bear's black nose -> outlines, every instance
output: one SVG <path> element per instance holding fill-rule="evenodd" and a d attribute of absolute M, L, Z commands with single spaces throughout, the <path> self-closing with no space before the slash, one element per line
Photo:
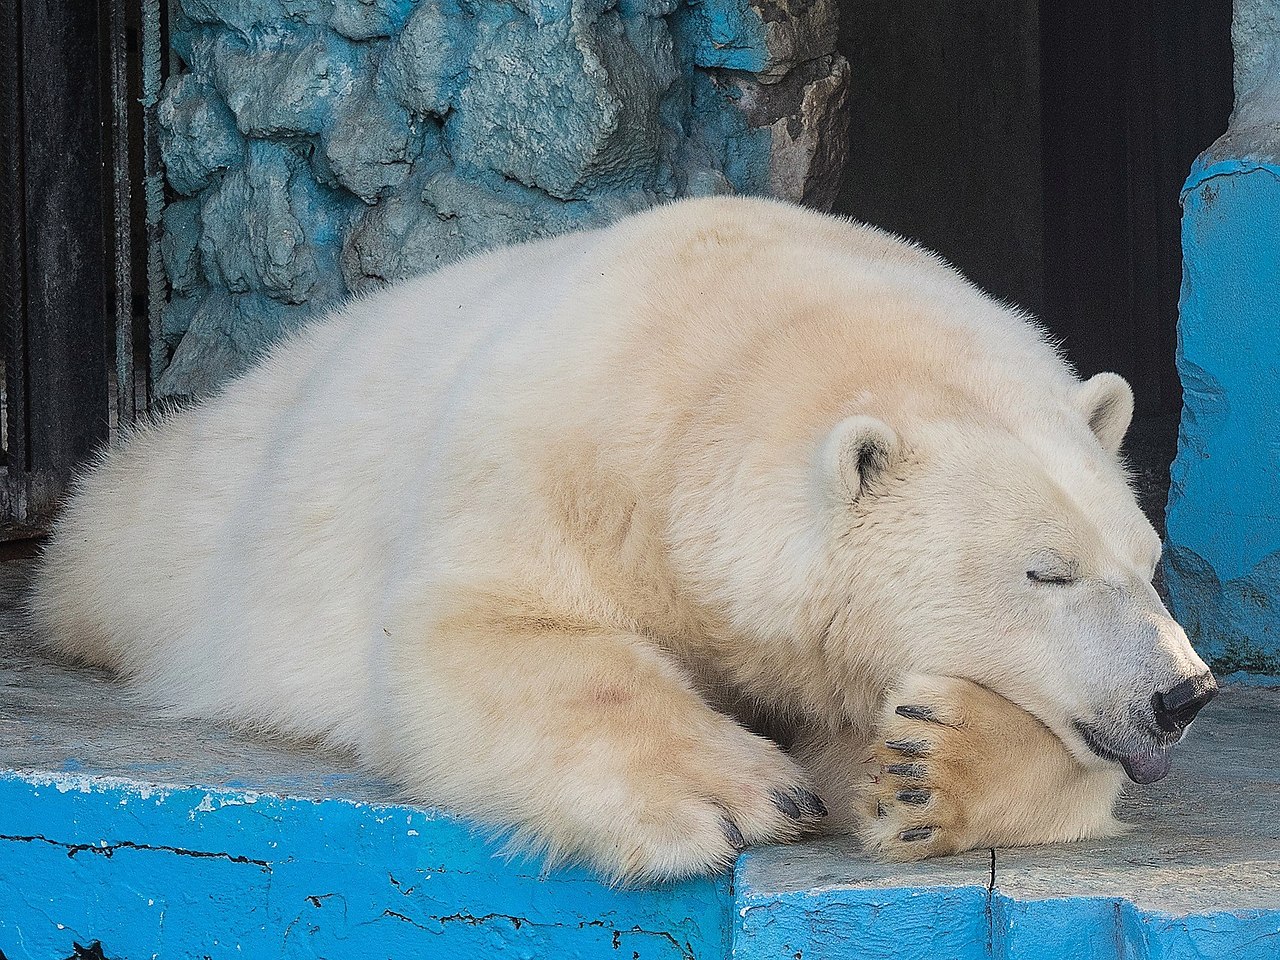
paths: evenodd
<path fill-rule="evenodd" d="M 1180 733 L 1190 724 L 1200 710 L 1216 696 L 1219 688 L 1211 672 L 1207 671 L 1202 674 L 1186 679 L 1163 693 L 1156 693 L 1153 698 L 1153 707 L 1157 723 L 1162 730 L 1172 733 Z"/>

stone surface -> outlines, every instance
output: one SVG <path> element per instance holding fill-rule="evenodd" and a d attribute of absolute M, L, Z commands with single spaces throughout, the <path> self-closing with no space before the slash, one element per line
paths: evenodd
<path fill-rule="evenodd" d="M 693 0 L 688 7 L 687 30 L 692 43 L 692 55 L 697 66 L 723 68 L 756 74 L 766 81 L 779 79 L 796 66 L 830 54 L 835 50 L 839 29 L 839 8 L 836 0 Z"/>
<path fill-rule="evenodd" d="M 244 145 L 236 129 L 234 116 L 209 83 L 188 73 L 171 82 L 158 111 L 159 139 L 165 162 L 167 179 L 174 190 L 181 194 L 194 194 L 208 186 L 215 175 L 238 166 L 243 159 Z"/>
<path fill-rule="evenodd" d="M 838 0 L 758 0 L 752 7 L 760 15 L 765 31 L 765 45 L 768 56 L 762 72 L 772 78 L 780 79 L 793 69 L 813 60 L 832 55 L 836 48 L 840 28 Z"/>
<path fill-rule="evenodd" d="M 259 293 L 231 293 L 217 289 L 203 296 L 174 299 L 175 310 L 165 314 L 165 336 L 173 345 L 171 358 L 152 389 L 159 400 L 210 396 L 229 378 L 240 373 L 275 340 L 297 329 L 311 318 L 318 307 L 312 304 L 285 304 Z"/>
<path fill-rule="evenodd" d="M 373 203 L 405 181 L 422 146 L 422 121 L 413 118 L 402 106 L 379 94 L 377 85 L 371 78 L 338 100 L 331 121 L 321 134 L 320 141 L 327 172 L 332 174 L 333 181 L 367 203 Z"/>
<path fill-rule="evenodd" d="M 244 135 L 264 139 L 320 133 L 330 121 L 336 100 L 351 89 L 358 73 L 368 72 L 367 52 L 320 28 L 254 31 L 247 39 L 223 31 L 203 37 L 194 57 L 211 65 L 213 83 L 234 114 L 238 128 Z"/>
<path fill-rule="evenodd" d="M 441 2 L 422 1 L 390 48 L 383 63 L 381 78 L 393 96 L 402 106 L 420 115 L 444 116 L 456 102 L 463 85 L 473 42 L 472 32 L 464 28 L 458 15 L 447 12 Z"/>
<path fill-rule="evenodd" d="M 1277 61 L 1277 53 L 1280 49 L 1280 0 L 1235 0 L 1233 5 L 1232 38 L 1234 53 L 1234 84 L 1237 103 L 1245 101 L 1259 84 L 1275 76 L 1280 65 Z"/>
<path fill-rule="evenodd" d="M 850 73 L 847 63 L 842 58 L 825 56 L 794 70 L 781 80 L 770 85 L 742 80 L 740 106 L 751 128 L 768 128 L 770 141 L 769 164 L 769 194 L 822 209 L 829 208 L 835 199 L 846 158 Z"/>
<path fill-rule="evenodd" d="M 661 93 L 655 73 L 626 42 L 617 14 L 607 14 L 592 22 L 574 11 L 567 19 L 541 27 L 521 16 L 482 30 L 469 64 L 469 81 L 460 95 L 458 112 L 447 124 L 451 154 L 566 200 L 611 187 L 643 187 L 656 163 L 658 146 L 657 103 Z"/>
<path fill-rule="evenodd" d="M 17 596 L 27 568 L 0 564 L 0 952 L 10 960 L 65 957 L 99 939 L 105 957 L 441 956 L 478 959 L 499 956 L 684 960 L 835 960 L 852 956 L 890 960 L 1080 958 L 1103 960 L 1210 957 L 1261 960 L 1280 953 L 1280 741 L 1267 734 L 1280 724 L 1280 689 L 1228 688 L 1199 718 L 1165 782 L 1133 791 L 1122 808 L 1133 832 L 1113 840 L 1019 850 L 980 851 L 921 864 L 889 865 L 869 861 L 851 839 L 747 850 L 731 876 L 637 889 L 611 889 L 584 873 L 506 857 L 492 834 L 444 813 L 404 805 L 393 786 L 356 770 L 349 755 L 166 716 L 130 700 L 123 687 L 102 671 L 52 664 L 17 628 Z"/>
<path fill-rule="evenodd" d="M 346 210 L 333 204 L 310 175 L 307 163 L 289 148 L 269 142 L 253 142 L 245 166 L 225 177 L 202 197 L 199 246 L 202 271 L 207 280 L 234 293 L 261 292 L 287 303 L 330 302 L 342 291 L 335 264 Z"/>
<path fill-rule="evenodd" d="M 416 178 L 406 190 L 370 208 L 347 233 L 341 260 L 343 280 L 351 291 L 360 293 L 450 262 L 467 253 L 479 252 L 519 238 L 550 236 L 567 230 L 601 225 L 644 205 L 644 199 L 633 196 L 606 197 L 570 204 L 558 203 L 543 193 L 500 178 L 478 183 L 444 168 L 423 178 Z"/>
<path fill-rule="evenodd" d="M 328 21 L 334 0 L 176 0 L 174 12 L 175 20 L 180 30 L 190 23 L 226 25 L 245 36 L 256 28 L 271 27 L 283 24 L 296 25 L 318 25 Z"/>
<path fill-rule="evenodd" d="M 394 35 L 402 29 L 420 0 L 333 0 L 333 9 L 329 22 L 334 31 L 352 40 L 366 40 Z"/>
<path fill-rule="evenodd" d="M 172 15 L 171 45 L 183 64 L 161 96 L 162 151 L 173 191 L 196 198 L 198 206 L 164 218 L 163 255 L 171 287 L 169 304 L 160 310 L 152 373 L 163 400 L 200 396 L 245 366 L 272 331 L 346 296 L 499 244 L 602 223 L 626 212 L 686 195 L 727 192 L 772 193 L 817 206 L 828 205 L 845 148 L 841 118 L 847 92 L 848 65 L 833 55 L 835 0 L 510 0 L 178 0 Z M 265 325 L 262 337 L 241 335 L 256 317 Z M 213 313 L 230 305 L 234 315 L 218 320 Z"/>
<path fill-rule="evenodd" d="M 1280 406 L 1280 351 L 1275 304 L 1280 301 L 1280 258 L 1276 224 L 1280 222 L 1280 93 L 1274 79 L 1253 88 L 1253 96 L 1238 104 L 1230 130 L 1196 162 L 1183 194 L 1184 277 L 1180 310 L 1178 363 L 1184 389 L 1184 406 L 1167 514 L 1168 540 L 1164 569 L 1173 610 L 1218 671 L 1280 675 L 1280 424 L 1273 412 Z"/>
<path fill-rule="evenodd" d="M 347 235 L 341 258 L 341 266 L 345 284 L 355 294 L 373 291 L 387 282 L 406 278 L 427 269 L 449 263 L 461 256 L 466 247 L 458 219 L 442 215 L 422 201 L 421 195 L 412 193 L 391 196 L 362 215 Z"/>
<path fill-rule="evenodd" d="M 162 230 L 160 248 L 165 271 L 173 295 L 188 295 L 200 286 L 202 279 L 199 258 L 199 240 L 202 230 L 200 219 L 200 202 L 195 199 L 181 199 L 167 205 L 162 216 Z"/>
<path fill-rule="evenodd" d="M 1133 826 L 1129 835 L 1109 840 L 970 854 L 915 865 L 889 866 L 868 862 L 850 841 L 831 841 L 763 850 L 740 859 L 734 885 L 742 922 L 735 940 L 735 956 L 836 958 L 849 956 L 895 958 L 1086 958 L 1104 960 L 1187 957 L 1264 958 L 1280 953 L 1280 826 L 1274 814 L 1280 799 L 1280 742 L 1269 735 L 1280 723 L 1280 689 L 1231 688 L 1206 710 L 1175 755 L 1173 773 L 1159 784 L 1132 789 L 1122 803 L 1121 817 Z"/>

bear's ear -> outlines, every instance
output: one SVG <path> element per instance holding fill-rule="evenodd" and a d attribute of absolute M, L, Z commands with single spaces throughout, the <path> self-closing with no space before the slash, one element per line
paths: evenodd
<path fill-rule="evenodd" d="M 1104 448 L 1112 453 L 1117 453 L 1130 426 L 1134 410 L 1134 399 L 1132 390 L 1128 383 L 1117 374 L 1104 372 L 1096 375 L 1079 387 L 1075 397 L 1075 404 Z"/>
<path fill-rule="evenodd" d="M 821 453 L 823 471 L 842 499 L 851 502 L 863 494 L 876 475 L 889 467 L 898 454 L 900 443 L 895 432 L 881 420 L 865 415 L 855 415 L 843 420 L 833 428 L 823 445 Z"/>

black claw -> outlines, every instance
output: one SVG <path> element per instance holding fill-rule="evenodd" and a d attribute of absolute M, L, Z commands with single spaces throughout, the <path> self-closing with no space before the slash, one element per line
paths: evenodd
<path fill-rule="evenodd" d="M 929 790 L 925 789 L 909 789 L 900 791 L 896 795 L 897 799 L 901 802 L 912 805 L 921 805 L 925 804 L 929 801 L 931 794 Z"/>
<path fill-rule="evenodd" d="M 893 740 L 886 742 L 886 747 L 908 757 L 921 757 L 927 755 L 931 749 L 931 745 L 923 741 Z"/>
<path fill-rule="evenodd" d="M 930 838 L 934 832 L 935 828 L 931 826 L 924 826 L 907 829 L 899 834 L 899 839 L 904 842 L 913 842 L 925 840 Z"/>
<path fill-rule="evenodd" d="M 915 763 L 903 763 L 901 764 L 892 764 L 888 765 L 884 768 L 886 773 L 908 779 L 923 779 L 925 776 L 925 769 L 924 765 Z"/>
<path fill-rule="evenodd" d="M 905 718 L 928 722 L 937 723 L 941 722 L 935 711 L 931 708 L 919 705 L 902 705 L 895 708 L 896 714 Z"/>
<path fill-rule="evenodd" d="M 774 804 L 784 815 L 793 820 L 800 820 L 803 815 L 800 807 L 792 796 L 785 794 L 780 791 L 774 791 L 772 798 Z"/>
<path fill-rule="evenodd" d="M 732 847 L 737 851 L 745 850 L 746 844 L 743 835 L 735 823 L 726 817 L 721 819 L 722 830 L 726 838 Z"/>
<path fill-rule="evenodd" d="M 803 813 L 807 816 L 820 818 L 828 816 L 828 811 L 822 799 L 816 794 L 807 790 L 800 790 L 797 794 L 797 801 Z"/>

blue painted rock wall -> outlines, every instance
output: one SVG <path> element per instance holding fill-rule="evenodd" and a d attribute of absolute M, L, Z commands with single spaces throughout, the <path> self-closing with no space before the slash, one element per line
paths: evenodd
<path fill-rule="evenodd" d="M 604 223 L 621 214 L 680 196 L 724 192 L 768 193 L 819 206 L 830 205 L 845 147 L 841 120 L 848 87 L 848 65 L 833 53 L 837 32 L 835 0 L 178 0 L 170 39 L 181 66 L 165 87 L 159 108 L 161 150 L 173 198 L 164 212 L 161 252 L 171 291 L 153 339 L 152 372 L 160 398 L 205 394 L 246 364 L 265 344 L 339 299 L 503 242 Z"/>
<path fill-rule="evenodd" d="M 1165 571 L 1174 611 L 1218 672 L 1280 676 L 1280 136 L 1280 79 L 1259 74 L 1256 56 L 1242 74 L 1247 82 L 1228 132 L 1197 160 L 1183 193 L 1184 277 L 1181 304 L 1178 362 L 1184 389 L 1184 406 L 1169 502 Z"/>
<path fill-rule="evenodd" d="M 1237 103 L 1244 103 L 1256 87 L 1267 82 L 1269 76 L 1274 74 L 1276 68 L 1275 55 L 1280 46 L 1280 0 L 1234 0 L 1231 33 L 1233 50 L 1234 86 Z"/>

